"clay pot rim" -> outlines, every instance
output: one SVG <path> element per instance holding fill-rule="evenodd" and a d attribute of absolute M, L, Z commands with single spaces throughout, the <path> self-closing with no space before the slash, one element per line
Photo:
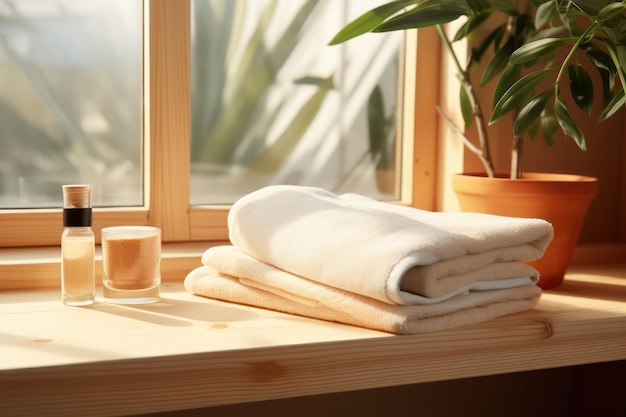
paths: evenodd
<path fill-rule="evenodd" d="M 490 178 L 483 173 L 464 173 L 462 174 L 453 174 L 452 185 L 455 192 L 470 193 L 498 193 L 504 195 L 541 195 L 547 198 L 568 195 L 577 195 L 581 197 L 593 197 L 597 195 L 598 187 L 598 179 L 594 177 L 570 174 L 542 173 L 524 173 L 522 179 L 511 179 L 507 176 Z M 475 187 L 479 186 L 482 191 L 466 189 L 468 187 Z"/>
<path fill-rule="evenodd" d="M 508 173 L 496 173 L 496 177 L 490 178 L 484 173 L 480 172 L 469 172 L 467 173 L 456 173 L 452 176 L 463 177 L 474 177 L 488 179 L 492 181 L 499 181 L 503 182 L 507 181 L 516 182 L 535 182 L 539 181 L 544 182 L 562 183 L 581 182 L 598 182 L 598 178 L 594 177 L 575 174 L 552 173 L 532 172 L 526 172 L 522 173 L 522 178 L 518 179 L 510 179 Z"/>

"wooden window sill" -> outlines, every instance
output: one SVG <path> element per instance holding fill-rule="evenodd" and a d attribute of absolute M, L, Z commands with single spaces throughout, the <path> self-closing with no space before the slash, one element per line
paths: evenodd
<path fill-rule="evenodd" d="M 0 248 L 0 290 L 11 289 L 26 289 L 60 287 L 60 246 L 50 246 L 52 247 Z M 228 244 L 224 241 L 195 241 L 197 242 L 164 243 L 162 247 L 162 259 L 161 266 L 162 278 L 164 282 L 175 281 L 181 281 L 189 271 L 200 265 L 200 259 L 203 252 L 208 248 L 215 245 Z M 612 263 L 621 261 L 626 250 L 626 244 L 612 244 L 599 244 L 583 245 L 576 248 L 572 264 Z M 101 284 L 101 261 L 100 248 L 96 246 L 96 281 Z"/>
<path fill-rule="evenodd" d="M 0 289 L 24 289 L 60 287 L 61 255 L 60 246 L 53 247 L 9 248 L 0 248 Z M 208 247 L 226 243 L 223 241 L 203 242 L 167 243 L 162 244 L 162 254 L 161 271 L 163 282 L 180 281 L 190 271 L 200 265 L 200 258 L 202 254 Z M 96 275 L 97 283 L 101 284 L 101 256 L 100 247 L 96 246 Z"/>
<path fill-rule="evenodd" d="M 81 308 L 62 306 L 58 289 L 5 290 L 0 293 L 0 402 L 6 415 L 118 415 L 197 408 L 211 406 L 516 372 L 626 359 L 626 263 L 573 266 L 561 288 L 545 292 L 538 306 L 530 311 L 472 326 L 414 336 L 401 336 L 207 299 L 187 293 L 180 282 L 168 281 L 162 285 L 162 302 L 136 306 L 120 306 L 98 302 L 92 306 Z"/>

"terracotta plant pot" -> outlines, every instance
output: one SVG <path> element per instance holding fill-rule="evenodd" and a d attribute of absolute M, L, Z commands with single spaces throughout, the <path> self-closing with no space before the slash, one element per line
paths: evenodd
<path fill-rule="evenodd" d="M 549 221 L 554 227 L 555 236 L 542 259 L 528 263 L 540 272 L 539 286 L 545 289 L 561 286 L 575 248 L 586 213 L 597 192 L 598 182 L 596 178 L 582 176 L 561 174 L 526 173 L 517 181 L 505 177 L 489 178 L 482 174 L 457 174 L 453 176 L 452 184 L 460 204 L 461 210 L 516 217 L 539 218 Z"/>

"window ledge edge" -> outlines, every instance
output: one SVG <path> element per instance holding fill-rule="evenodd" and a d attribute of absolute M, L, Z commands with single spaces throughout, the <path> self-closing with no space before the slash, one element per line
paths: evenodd
<path fill-rule="evenodd" d="M 0 248 L 0 290 L 13 290 L 39 288 L 60 287 L 61 258 L 60 245 L 51 247 L 9 248 Z M 161 276 L 163 281 L 182 281 L 189 272 L 197 267 L 201 266 L 201 257 L 205 250 L 213 246 L 229 243 L 225 241 L 199 241 L 195 242 L 167 242 L 162 244 Z M 96 246 L 96 284 L 101 285 L 102 269 L 101 252 L 99 246 Z"/>

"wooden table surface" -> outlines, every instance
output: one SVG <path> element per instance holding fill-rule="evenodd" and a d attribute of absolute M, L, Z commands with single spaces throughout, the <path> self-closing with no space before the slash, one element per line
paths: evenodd
<path fill-rule="evenodd" d="M 556 290 L 546 291 L 537 307 L 526 312 L 472 326 L 414 336 L 401 336 L 207 299 L 186 293 L 181 283 L 163 283 L 161 303 L 124 307 L 100 302 L 88 307 L 66 307 L 61 304 L 59 290 L 0 291 L 0 415 L 115 415 L 175 410 L 462 378 L 626 359 L 626 264 L 578 267 L 569 273 L 563 286 Z"/>

